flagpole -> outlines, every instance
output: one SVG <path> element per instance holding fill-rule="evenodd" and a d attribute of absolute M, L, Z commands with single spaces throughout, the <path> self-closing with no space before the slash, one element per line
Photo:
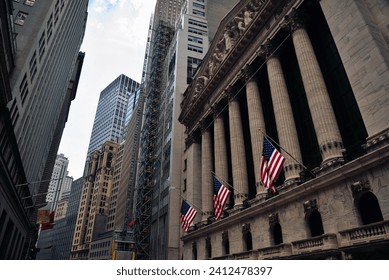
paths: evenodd
<path fill-rule="evenodd" d="M 227 187 L 229 187 L 236 192 L 236 193 L 241 195 L 243 196 L 245 195 L 234 188 L 234 187 L 224 180 L 219 177 L 211 170 L 210 170 L 213 175 L 220 181 L 221 181 L 227 185 L 229 186 Z"/>
<path fill-rule="evenodd" d="M 192 206 L 193 206 L 199 210 L 197 211 L 199 211 L 204 214 L 207 214 L 201 210 L 201 208 L 196 205 L 192 203 L 189 203 L 188 201 L 188 200 L 181 195 L 180 196 L 184 201 L 188 202 L 188 204 L 190 204 Z"/>
<path fill-rule="evenodd" d="M 260 127 L 259 130 L 265 137 L 269 139 L 273 142 L 281 149 L 287 154 L 294 160 L 298 163 L 314 177 L 316 177 L 316 175 L 303 164 L 299 161 L 293 156 L 285 149 L 278 143 L 264 132 Z"/>

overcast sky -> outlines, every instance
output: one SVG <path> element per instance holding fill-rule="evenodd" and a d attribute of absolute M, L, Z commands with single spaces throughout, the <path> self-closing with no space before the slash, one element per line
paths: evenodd
<path fill-rule="evenodd" d="M 69 160 L 69 175 L 76 179 L 82 176 L 95 114 L 100 92 L 122 73 L 140 83 L 148 29 L 151 13 L 154 11 L 156 0 L 89 0 L 88 17 L 85 35 L 81 49 L 85 53 L 85 57 L 78 88 L 77 94 L 71 105 L 68 120 L 65 127 L 58 153 L 63 153 Z"/>

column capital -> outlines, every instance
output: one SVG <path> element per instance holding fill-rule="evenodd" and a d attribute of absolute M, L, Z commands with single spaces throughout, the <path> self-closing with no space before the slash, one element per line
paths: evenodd
<path fill-rule="evenodd" d="M 209 130 L 210 124 L 211 124 L 210 120 L 207 119 L 209 118 L 200 120 L 199 125 L 201 133 L 201 134 L 208 130 Z"/>
<path fill-rule="evenodd" d="M 211 108 L 214 119 L 218 117 L 220 117 L 220 116 L 222 112 L 225 107 L 222 103 L 218 103 L 214 104 Z"/>
<path fill-rule="evenodd" d="M 239 79 L 240 79 L 245 82 L 247 82 L 254 78 L 255 72 L 255 70 L 253 66 L 248 64 L 240 71 L 239 75 Z"/>
<path fill-rule="evenodd" d="M 285 29 L 292 33 L 293 32 L 298 29 L 303 28 L 305 28 L 304 22 L 301 14 L 294 8 L 293 8 L 291 13 L 285 16 L 285 22 L 280 26 Z"/>
<path fill-rule="evenodd" d="M 185 140 L 185 143 L 187 147 L 191 146 L 194 143 L 200 143 L 200 137 L 199 133 L 194 132 L 190 134 L 189 134 Z"/>
<path fill-rule="evenodd" d="M 261 45 L 257 52 L 258 56 L 262 56 L 266 58 L 266 59 L 272 56 L 276 56 L 275 52 L 275 48 L 273 43 L 272 40 L 268 39 L 265 43 Z"/>
<path fill-rule="evenodd" d="M 237 95 L 234 91 L 232 87 L 233 86 L 230 86 L 225 89 L 223 94 L 225 99 L 229 102 L 235 101 L 237 97 Z"/>

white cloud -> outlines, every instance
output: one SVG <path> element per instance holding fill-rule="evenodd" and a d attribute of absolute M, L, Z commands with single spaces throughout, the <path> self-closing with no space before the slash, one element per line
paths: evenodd
<path fill-rule="evenodd" d="M 78 89 L 76 98 L 72 103 L 67 124 L 65 128 L 58 153 L 62 153 L 69 158 L 69 175 L 75 178 L 82 176 L 88 146 L 94 118 L 100 92 L 122 73 L 139 82 L 141 77 L 150 16 L 154 9 L 156 0 L 95 0 L 90 2 L 86 32 L 81 51 L 85 51 L 85 58 Z"/>

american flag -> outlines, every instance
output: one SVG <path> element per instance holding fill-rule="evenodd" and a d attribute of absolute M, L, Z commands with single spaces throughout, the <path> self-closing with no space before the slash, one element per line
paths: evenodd
<path fill-rule="evenodd" d="M 273 194 L 275 191 L 274 184 L 278 177 L 282 169 L 285 159 L 282 155 L 269 141 L 266 137 L 264 137 L 261 164 L 261 180 L 264 186 L 272 190 Z"/>
<path fill-rule="evenodd" d="M 189 228 L 191 223 L 195 217 L 197 213 L 197 211 L 192 207 L 184 200 L 182 202 L 180 218 L 182 225 L 183 230 L 187 232 Z"/>
<path fill-rule="evenodd" d="M 214 194 L 213 198 L 214 204 L 214 210 L 215 218 L 218 219 L 220 218 L 223 212 L 223 210 L 228 200 L 231 191 L 226 188 L 225 186 L 220 183 L 218 179 L 214 176 Z"/>

